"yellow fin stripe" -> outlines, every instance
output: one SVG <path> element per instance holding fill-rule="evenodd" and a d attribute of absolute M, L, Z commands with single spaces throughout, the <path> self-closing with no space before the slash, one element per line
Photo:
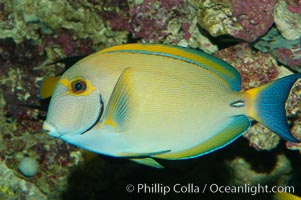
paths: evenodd
<path fill-rule="evenodd" d="M 115 121 L 111 120 L 113 119 L 106 118 L 104 124 L 110 125 L 112 127 L 116 130 L 118 130 L 118 127 Z"/>
<path fill-rule="evenodd" d="M 253 88 L 249 90 L 245 91 L 246 100 L 246 104 L 247 116 L 248 116 L 254 119 L 259 119 L 259 117 L 256 110 L 257 107 L 254 105 L 257 103 L 256 99 L 259 93 L 267 87 L 267 85 L 265 86 Z"/>
<path fill-rule="evenodd" d="M 168 54 L 172 54 L 172 55 L 181 57 L 196 61 L 198 62 L 216 69 L 228 75 L 228 76 L 232 76 L 232 74 L 224 68 L 218 65 L 214 62 L 210 60 L 207 58 L 196 55 L 189 52 L 186 52 L 179 48 L 169 47 L 171 46 L 158 45 L 152 44 L 154 45 L 149 45 L 146 49 L 146 45 L 140 44 L 126 44 L 128 45 L 124 45 L 116 46 L 102 50 L 101 52 L 105 53 L 109 53 L 114 51 L 129 50 L 133 51 L 135 50 L 139 50 L 151 52 L 155 52 Z"/>
<path fill-rule="evenodd" d="M 65 79 L 62 79 L 58 82 L 61 84 L 68 88 L 69 88 L 69 80 L 64 78 Z"/>

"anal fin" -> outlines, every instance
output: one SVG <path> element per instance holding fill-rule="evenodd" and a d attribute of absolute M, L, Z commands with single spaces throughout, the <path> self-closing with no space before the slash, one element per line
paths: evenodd
<path fill-rule="evenodd" d="M 158 155 L 154 156 L 155 158 L 170 159 L 170 160 L 177 159 L 187 159 L 200 156 L 212 152 L 225 146 L 229 144 L 235 140 L 242 134 L 250 127 L 250 122 L 247 117 L 243 115 L 238 115 L 240 116 L 235 116 L 231 118 L 231 120 L 227 126 L 220 132 L 208 140 L 188 149 L 178 152 L 167 154 Z"/>

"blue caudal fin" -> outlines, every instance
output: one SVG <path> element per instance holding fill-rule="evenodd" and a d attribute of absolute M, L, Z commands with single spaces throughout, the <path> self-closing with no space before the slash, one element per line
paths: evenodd
<path fill-rule="evenodd" d="M 246 91 L 245 94 L 247 95 L 246 100 L 247 110 L 247 115 L 253 118 L 268 128 L 275 133 L 279 135 L 284 139 L 293 142 L 301 142 L 295 138 L 290 132 L 286 116 L 285 105 L 286 100 L 289 94 L 291 88 L 294 83 L 301 77 L 301 73 L 297 73 L 274 81 L 265 85 Z"/>

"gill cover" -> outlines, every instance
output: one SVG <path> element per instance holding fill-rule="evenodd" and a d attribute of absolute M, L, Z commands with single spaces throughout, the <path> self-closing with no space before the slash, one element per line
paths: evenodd
<path fill-rule="evenodd" d="M 57 137 L 67 134 L 82 134 L 93 126 L 98 120 L 100 116 L 102 108 L 102 103 L 101 98 L 96 89 L 93 85 L 90 80 L 83 77 L 73 77 L 71 78 L 63 76 L 58 82 L 53 95 L 51 99 L 46 121 L 47 125 L 53 127 L 53 129 L 50 133 L 50 135 Z"/>

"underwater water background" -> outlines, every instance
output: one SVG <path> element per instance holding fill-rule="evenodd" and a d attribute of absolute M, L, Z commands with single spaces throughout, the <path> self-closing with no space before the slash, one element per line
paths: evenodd
<path fill-rule="evenodd" d="M 139 0 L 135 1 L 117 0 L 102 0 L 64 1 L 58 0 L 40 1 L 24 0 L 26 1 L 0 0 L 0 161 L 0 200 L 30 199 L 101 199 L 105 198 L 142 199 L 277 199 L 277 192 L 255 194 L 251 190 L 243 194 L 234 192 L 210 191 L 210 186 L 238 186 L 245 185 L 250 188 L 259 184 L 270 188 L 274 186 L 292 186 L 296 195 L 301 196 L 301 168 L 300 145 L 287 143 L 278 136 L 257 123 L 242 137 L 228 146 L 205 156 L 187 160 L 176 161 L 158 160 L 166 168 L 157 169 L 137 164 L 127 160 L 98 155 L 90 155 L 80 149 L 52 137 L 41 131 L 47 112 L 48 101 L 43 101 L 38 98 L 40 82 L 45 77 L 58 75 L 62 73 L 71 60 L 53 64 L 53 62 L 78 55 L 84 56 L 104 48 L 125 43 L 142 42 L 171 44 L 200 49 L 216 56 L 230 63 L 242 74 L 243 90 L 258 86 L 280 77 L 293 73 L 300 72 L 301 59 L 301 8 L 300 2 L 285 0 L 252 1 L 184 0 Z M 300 94 L 300 80 L 292 90 L 286 106 L 289 124 L 294 136 L 301 139 Z M 25 157 L 35 161 L 25 166 L 34 171 L 34 176 L 25 176 L 19 169 L 19 165 Z M 38 164 L 37 171 L 32 169 L 35 162 Z M 172 190 L 164 195 L 164 188 Z M 203 194 L 205 184 L 207 189 Z"/>

